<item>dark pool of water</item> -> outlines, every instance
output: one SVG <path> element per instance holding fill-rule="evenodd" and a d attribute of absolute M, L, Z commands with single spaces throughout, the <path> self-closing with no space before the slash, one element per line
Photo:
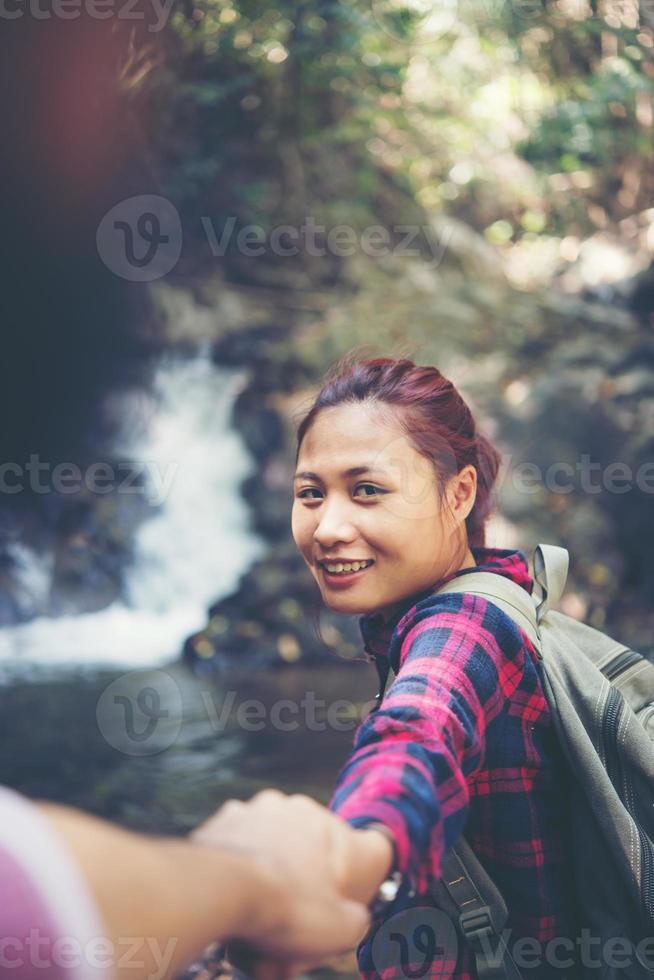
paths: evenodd
<path fill-rule="evenodd" d="M 154 670 L 107 670 L 72 668 L 33 669 L 28 676 L 6 677 L 0 688 L 0 781 L 32 797 L 75 805 L 135 829 L 160 833 L 187 832 L 229 797 L 246 798 L 265 786 L 309 794 L 326 803 L 339 769 L 347 757 L 357 725 L 376 689 L 376 674 L 372 665 L 362 662 L 317 668 L 293 667 L 257 672 L 234 672 L 213 680 L 202 681 L 177 664 Z"/>
<path fill-rule="evenodd" d="M 106 670 L 75 668 L 30 668 L 29 672 L 4 670 L 0 688 L 0 781 L 30 796 L 77 806 L 142 832 L 178 834 L 188 832 L 228 798 L 245 798 L 270 785 L 288 792 L 304 792 L 326 804 L 340 767 L 349 753 L 356 728 L 376 690 L 376 674 L 371 664 L 359 662 L 318 668 L 288 666 L 278 670 L 234 672 L 213 680 L 199 680 L 178 663 L 158 670 Z M 327 963 L 316 975 L 334 980 L 355 980 L 359 976 L 353 953 Z"/>

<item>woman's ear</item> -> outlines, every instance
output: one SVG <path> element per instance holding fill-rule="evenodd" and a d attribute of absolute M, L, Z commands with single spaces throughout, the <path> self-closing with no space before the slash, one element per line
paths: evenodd
<path fill-rule="evenodd" d="M 462 524 L 473 509 L 476 497 L 477 487 L 477 472 L 473 464 L 468 464 L 450 478 L 448 489 L 448 500 L 451 514 L 457 525 Z"/>

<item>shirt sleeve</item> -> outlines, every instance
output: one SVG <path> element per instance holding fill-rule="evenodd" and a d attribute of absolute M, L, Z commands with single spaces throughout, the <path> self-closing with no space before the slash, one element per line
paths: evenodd
<path fill-rule="evenodd" d="M 487 728 L 519 686 L 524 672 L 525 651 L 521 629 L 498 607 L 477 596 L 460 594 L 442 596 L 442 609 L 425 611 L 411 626 L 402 641 L 399 670 L 379 709 L 368 715 L 356 732 L 353 751 L 340 773 L 329 807 L 354 826 L 361 828 L 375 823 L 387 826 L 395 840 L 396 869 L 409 880 L 413 889 L 423 893 L 431 879 L 440 879 L 442 856 L 464 831 L 470 795 L 467 782 L 484 767 Z"/>
<path fill-rule="evenodd" d="M 37 975 L 52 980 L 110 980 L 114 975 L 111 965 L 113 954 L 94 900 L 82 874 L 64 842 L 32 802 L 20 794 L 5 787 L 0 787 L 0 973 L 18 980 L 33 980 Z"/>

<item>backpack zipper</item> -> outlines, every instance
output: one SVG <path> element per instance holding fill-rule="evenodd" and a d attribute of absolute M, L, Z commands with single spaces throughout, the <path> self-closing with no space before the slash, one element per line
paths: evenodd
<path fill-rule="evenodd" d="M 654 915 L 654 903 L 652 900 L 652 885 L 654 882 L 654 856 L 651 841 L 642 834 L 639 827 L 638 832 L 640 839 L 642 855 L 642 885 L 643 901 L 649 913 L 651 919 Z"/>
<path fill-rule="evenodd" d="M 626 650 L 620 654 L 611 662 L 602 668 L 602 672 L 610 682 L 614 681 L 619 675 L 623 673 L 634 664 L 644 658 L 638 652 L 631 650 Z"/>
<path fill-rule="evenodd" d="M 617 737 L 619 723 L 625 703 L 617 690 L 612 689 L 607 699 L 602 720 L 602 736 L 606 771 L 625 808 L 631 817 L 639 840 L 641 853 L 641 901 L 647 912 L 650 924 L 654 917 L 654 899 L 651 888 L 654 884 L 654 848 L 650 839 L 645 835 L 639 822 L 637 813 L 633 812 L 628 802 L 630 795 L 633 799 L 633 786 L 624 770 L 620 749 Z M 633 651 L 626 651 L 617 658 L 622 660 L 627 652 L 633 654 Z M 622 794 L 619 787 L 623 784 Z M 624 781 L 628 783 L 624 788 Z"/>

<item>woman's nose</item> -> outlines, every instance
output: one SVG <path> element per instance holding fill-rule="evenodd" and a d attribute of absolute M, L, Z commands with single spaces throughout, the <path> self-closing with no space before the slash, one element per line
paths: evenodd
<path fill-rule="evenodd" d="M 314 532 L 314 539 L 322 548 L 328 548 L 338 541 L 350 541 L 355 539 L 358 533 L 346 508 L 336 502 L 332 502 L 321 509 L 320 518 Z"/>

